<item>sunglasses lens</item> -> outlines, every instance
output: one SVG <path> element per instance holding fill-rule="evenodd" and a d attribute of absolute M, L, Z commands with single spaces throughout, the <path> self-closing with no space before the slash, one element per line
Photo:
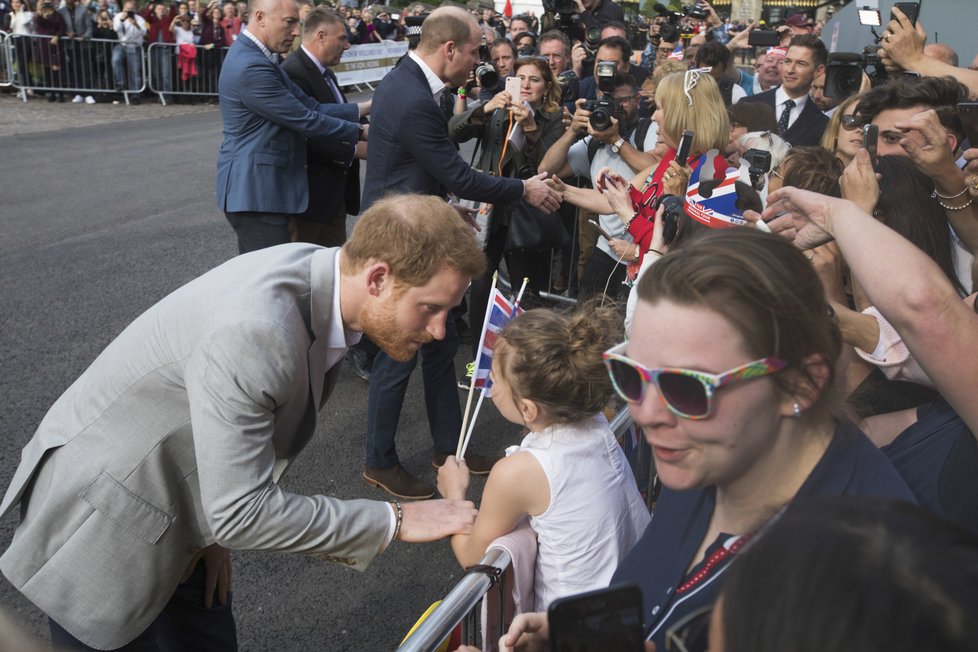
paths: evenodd
<path fill-rule="evenodd" d="M 643 382 L 640 373 L 637 369 L 625 362 L 618 360 L 609 360 L 609 367 L 613 380 L 619 391 L 628 401 L 640 401 L 642 397 Z"/>
<path fill-rule="evenodd" d="M 696 417 L 706 416 L 708 409 L 706 390 L 703 384 L 695 378 L 686 375 L 675 373 L 665 372 L 658 375 L 658 385 L 664 399 L 676 410 L 689 416 Z"/>

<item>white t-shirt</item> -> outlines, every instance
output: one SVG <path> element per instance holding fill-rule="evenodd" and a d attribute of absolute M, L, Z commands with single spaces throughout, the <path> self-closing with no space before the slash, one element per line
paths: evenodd
<path fill-rule="evenodd" d="M 508 449 L 506 453 L 527 452 L 535 457 L 545 472 L 550 488 L 551 500 L 546 510 L 538 516 L 530 518 L 530 525 L 537 534 L 538 544 L 534 588 L 536 602 L 533 610 L 545 611 L 553 599 L 607 586 L 621 559 L 637 542 L 650 522 L 650 514 L 640 495 L 631 469 L 603 413 L 576 423 L 552 426 L 539 433 L 529 433 L 519 446 Z"/>
<path fill-rule="evenodd" d="M 621 156 L 612 152 L 609 145 L 601 145 L 595 153 L 593 162 L 588 162 L 587 150 L 592 138 L 588 136 L 571 146 L 567 159 L 575 175 L 587 177 L 594 186 L 596 182 L 596 174 L 607 166 L 627 180 L 631 180 L 637 172 L 631 169 Z M 632 238 L 617 213 L 599 215 L 599 222 L 603 228 L 615 238 L 631 242 Z M 657 125 L 652 122 L 644 139 L 643 153 L 652 151 L 658 143 Z M 595 246 L 607 255 L 617 259 L 607 240 L 600 235 Z M 636 135 L 634 129 L 627 140 L 633 147 L 637 146 L 634 139 Z"/>

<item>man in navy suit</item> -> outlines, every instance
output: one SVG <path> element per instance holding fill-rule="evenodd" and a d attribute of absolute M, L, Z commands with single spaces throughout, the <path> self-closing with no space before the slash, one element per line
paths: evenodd
<path fill-rule="evenodd" d="M 289 229 L 293 241 L 306 242 L 328 247 L 341 246 L 346 240 L 346 215 L 359 213 L 360 195 L 359 160 L 366 158 L 366 142 L 361 141 L 353 145 L 336 139 L 311 139 L 306 142 L 307 156 L 308 206 L 305 212 L 291 219 Z M 350 46 L 345 20 L 325 7 L 316 7 L 303 19 L 302 44 L 285 61 L 283 68 L 293 82 L 309 96 L 324 104 L 345 103 L 346 98 L 340 89 L 331 67 L 339 63 L 343 54 Z M 369 110 L 370 102 L 360 104 L 360 111 L 363 115 Z"/>
<path fill-rule="evenodd" d="M 782 86 L 743 99 L 742 102 L 763 102 L 772 107 L 779 122 L 780 135 L 793 146 L 816 146 L 820 144 L 821 138 L 829 120 L 817 107 L 809 94 L 815 78 L 824 72 L 827 59 L 827 50 L 820 38 L 806 34 L 793 37 L 782 64 Z"/>
<path fill-rule="evenodd" d="M 521 198 L 549 213 L 557 210 L 560 198 L 545 184 L 546 171 L 526 180 L 492 176 L 474 171 L 450 142 L 446 118 L 438 103 L 447 85 L 462 86 L 478 61 L 482 34 L 475 19 L 461 8 L 446 7 L 435 10 L 424 22 L 419 46 L 383 79 L 373 99 L 370 145 L 362 205 L 364 210 L 387 193 L 408 191 L 443 196 L 449 192 L 466 199 L 512 204 Z M 416 479 L 401 466 L 393 443 L 408 381 L 417 361 L 417 356 L 401 362 L 381 352 L 373 363 L 370 385 L 364 480 L 402 498 L 423 498 L 433 496 L 433 485 Z M 454 454 L 461 425 L 461 413 L 456 386 L 454 360 L 459 341 L 453 319 L 448 319 L 444 339 L 432 341 L 420 348 L 428 419 L 434 443 L 434 466 L 439 466 L 448 454 Z M 487 474 L 492 463 L 480 456 L 466 455 L 471 472 Z"/>
<path fill-rule="evenodd" d="M 249 9 L 249 21 L 232 46 L 223 64 L 219 81 L 219 89 L 224 138 L 217 159 L 217 202 L 237 234 L 240 253 L 289 242 L 288 218 L 306 211 L 309 196 L 306 179 L 306 139 L 327 139 L 353 146 L 360 140 L 366 140 L 366 128 L 359 125 L 360 110 L 356 104 L 321 104 L 301 91 L 278 65 L 279 55 L 287 53 L 299 32 L 299 10 L 296 0 L 252 0 Z"/>

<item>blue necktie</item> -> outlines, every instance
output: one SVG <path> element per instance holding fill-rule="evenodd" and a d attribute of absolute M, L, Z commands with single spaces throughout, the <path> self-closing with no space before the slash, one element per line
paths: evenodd
<path fill-rule="evenodd" d="M 788 99 L 783 103 L 784 109 L 779 119 L 779 128 L 780 134 L 782 138 L 788 129 L 791 110 L 795 105 L 794 100 Z"/>

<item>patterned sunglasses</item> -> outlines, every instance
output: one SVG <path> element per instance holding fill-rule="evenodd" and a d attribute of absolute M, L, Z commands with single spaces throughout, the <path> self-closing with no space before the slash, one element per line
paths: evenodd
<path fill-rule="evenodd" d="M 785 360 L 769 357 L 754 361 L 719 374 L 712 374 L 700 371 L 677 368 L 650 369 L 623 355 L 627 345 L 627 341 L 604 352 L 603 358 L 615 390 L 622 399 L 630 403 L 639 403 L 643 400 L 649 384 L 653 384 L 666 407 L 674 414 L 685 419 L 696 420 L 708 418 L 712 412 L 713 397 L 717 389 L 738 381 L 762 377 L 779 372 L 787 366 Z"/>

